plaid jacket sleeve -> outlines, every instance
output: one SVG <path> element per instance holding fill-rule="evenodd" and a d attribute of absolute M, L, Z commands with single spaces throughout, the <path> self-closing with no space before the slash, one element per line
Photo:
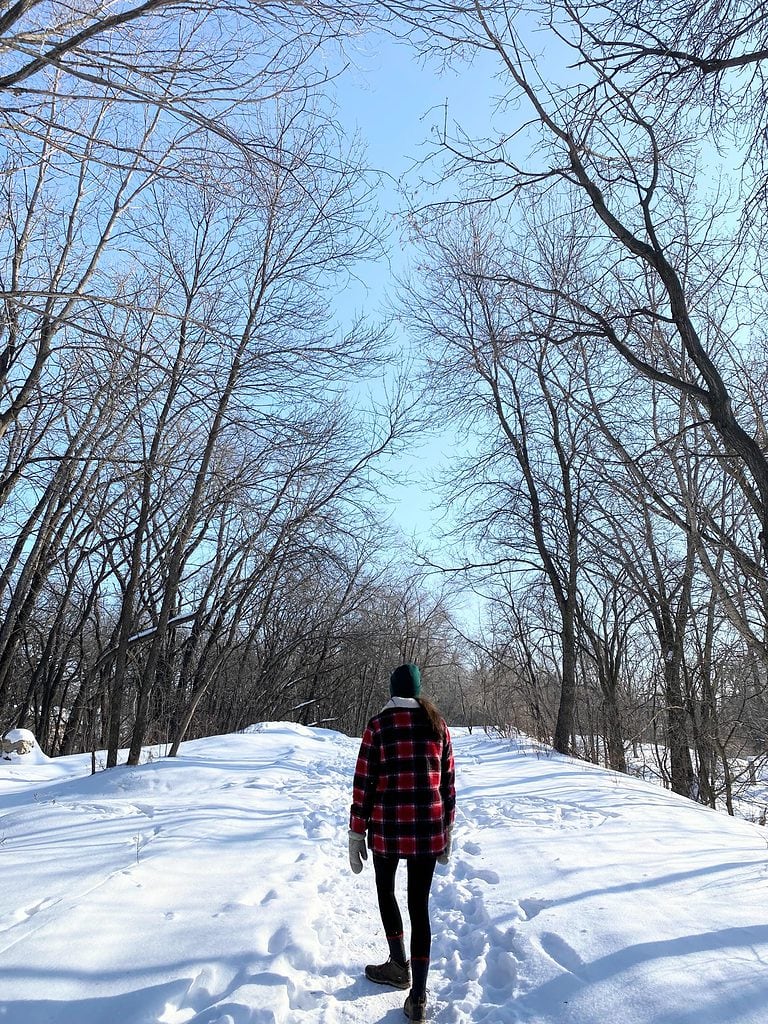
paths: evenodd
<path fill-rule="evenodd" d="M 452 827 L 454 821 L 456 800 L 455 779 L 455 767 L 451 740 L 449 731 L 446 725 L 444 735 L 444 740 L 441 761 L 441 777 L 440 788 L 444 812 L 444 823 L 446 828 Z"/>
<path fill-rule="evenodd" d="M 370 722 L 364 733 L 358 755 L 353 783 L 353 799 L 350 814 L 349 826 L 352 831 L 363 834 L 367 831 L 373 807 L 377 783 L 380 754 L 378 732 L 373 731 Z"/>

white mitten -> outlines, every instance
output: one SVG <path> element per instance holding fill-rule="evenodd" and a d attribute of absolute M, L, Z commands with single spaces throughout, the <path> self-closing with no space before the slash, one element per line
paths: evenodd
<path fill-rule="evenodd" d="M 349 852 L 349 860 L 351 869 L 355 874 L 359 874 L 363 868 L 363 861 L 367 859 L 368 855 L 365 835 L 350 830 L 348 846 Z"/>

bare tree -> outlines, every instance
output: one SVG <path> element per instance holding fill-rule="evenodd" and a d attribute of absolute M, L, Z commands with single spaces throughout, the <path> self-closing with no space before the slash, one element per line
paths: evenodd
<path fill-rule="evenodd" d="M 745 471 L 739 483 L 760 522 L 763 560 L 768 549 L 768 462 L 752 423 L 737 410 L 722 349 L 699 314 L 699 298 L 706 290 L 731 288 L 731 299 L 741 298 L 740 251 L 724 241 L 714 265 L 713 217 L 694 218 L 695 146 L 677 135 L 677 121 L 665 118 L 666 108 L 618 73 L 609 73 L 592 52 L 596 44 L 589 26 L 578 18 L 578 5 L 542 5 L 541 12 L 550 29 L 550 40 L 567 63 L 568 54 L 580 63 L 581 81 L 542 82 L 540 68 L 523 35 L 529 20 L 517 17 L 516 4 L 468 2 L 457 4 L 384 5 L 400 17 L 426 55 L 436 50 L 457 60 L 461 52 L 486 51 L 496 57 L 508 104 L 524 103 L 529 114 L 505 128 L 496 141 L 444 140 L 443 147 L 465 186 L 455 202 L 495 203 L 503 216 L 511 198 L 530 192 L 576 197 L 583 221 L 582 233 L 591 232 L 603 249 L 604 278 L 612 291 L 596 290 L 590 302 L 564 285 L 555 293 L 573 320 L 580 321 L 579 336 L 591 335 L 612 346 L 639 375 L 687 398 L 706 417 L 725 456 L 737 459 Z M 617 307 L 613 281 L 624 282 L 633 274 L 655 301 L 635 306 L 632 291 Z M 538 152 L 530 158 L 515 145 L 524 120 L 538 142 Z M 507 274 L 535 291 L 539 283 L 519 261 Z M 738 331 L 738 317 L 722 328 Z M 599 5 L 586 5 L 593 20 Z M 661 352 L 675 354 L 675 361 L 657 356 Z"/>
<path fill-rule="evenodd" d="M 285 171 L 302 156 L 277 147 L 259 112 L 264 103 L 280 98 L 296 109 L 328 79 L 344 34 L 361 14 L 354 4 L 338 7 L 323 2 L 263 4 L 248 0 L 194 5 L 168 0 L 94 5 L 20 0 L 0 15 L 0 50 L 4 55 L 0 87 L 0 122 L 4 128 L 0 166 L 8 183 L 5 237 L 11 240 L 0 284 L 5 313 L 0 341 L 0 437 L 28 405 L 46 367 L 55 356 L 55 340 L 85 306 L 121 301 L 120 295 L 88 294 L 121 215 L 149 181 L 190 178 L 200 165 L 188 156 L 212 138 L 246 162 L 281 165 Z M 50 280 L 31 279 L 29 273 L 39 274 L 40 221 L 44 216 L 61 237 L 59 256 L 51 260 Z M 79 181 L 70 210 L 57 208 L 56 176 Z M 87 229 L 84 219 L 90 211 L 94 220 Z"/>
<path fill-rule="evenodd" d="M 460 494 L 468 495 L 465 518 L 488 552 L 488 570 L 509 564 L 521 573 L 540 572 L 551 590 L 557 612 L 561 651 L 561 690 L 554 736 L 554 747 L 564 753 L 572 749 L 576 695 L 578 582 L 581 562 L 580 539 L 591 501 L 588 465 L 591 444 L 583 421 L 573 414 L 576 393 L 582 385 L 565 352 L 550 342 L 558 316 L 557 300 L 533 313 L 508 281 L 499 279 L 497 268 L 505 265 L 505 252 L 488 219 L 470 214 L 430 228 L 422 224 L 418 238 L 429 273 L 424 280 L 410 286 L 403 307 L 404 315 L 425 341 L 441 412 L 452 412 L 475 430 L 476 449 L 468 455 L 464 474 L 451 487 L 455 501 Z M 560 253 L 553 274 L 568 275 L 568 253 Z"/>
<path fill-rule="evenodd" d="M 0 17 L 0 45 L 7 56 L 0 82 L 0 112 L 4 125 L 0 180 L 4 201 L 0 359 L 0 501 L 6 515 L 0 531 L 0 712 L 6 721 L 32 716 L 56 743 L 104 742 L 110 766 L 127 739 L 134 761 L 161 705 L 179 740 L 234 647 L 259 633 L 261 617 L 249 617 L 249 597 L 264 597 L 291 552 L 316 550 L 313 530 L 337 538 L 364 526 L 374 487 L 372 464 L 405 430 L 402 398 L 378 411 L 354 411 L 344 399 L 350 381 L 383 368 L 379 333 L 361 321 L 340 326 L 328 303 L 361 261 L 379 253 L 366 175 L 317 97 L 338 66 L 340 46 L 363 7 L 307 3 L 186 4 L 152 0 L 144 4 L 16 4 Z"/>

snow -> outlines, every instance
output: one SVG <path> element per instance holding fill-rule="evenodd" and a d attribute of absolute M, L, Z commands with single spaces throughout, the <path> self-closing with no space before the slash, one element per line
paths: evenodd
<path fill-rule="evenodd" d="M 24 751 L 8 750 L 3 753 L 3 759 L 13 761 L 22 761 L 26 764 L 40 764 L 48 762 L 49 758 L 45 755 L 37 743 L 34 734 L 28 729 L 15 728 L 7 731 L 3 736 L 4 746 L 20 745 L 19 750 Z"/>
<path fill-rule="evenodd" d="M 328 730 L 271 722 L 242 734 L 185 743 L 178 758 L 90 774 L 90 755 L 26 762 L 0 762 L 0 1022 L 75 1024 L 393 1024 L 403 1020 L 403 993 L 369 984 L 362 967 L 387 957 L 376 905 L 370 860 L 356 877 L 347 862 L 347 816 L 358 740 Z M 453 857 L 436 872 L 432 898 L 433 964 L 429 980 L 431 1019 L 439 1024 L 702 1024 L 763 1024 L 768 1000 L 768 832 L 759 826 L 693 804 L 649 784 L 512 741 L 459 732 L 456 737 L 458 805 Z"/>

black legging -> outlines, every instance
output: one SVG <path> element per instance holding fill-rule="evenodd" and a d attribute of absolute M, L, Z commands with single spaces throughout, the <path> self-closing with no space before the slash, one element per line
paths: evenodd
<path fill-rule="evenodd" d="M 407 893 L 408 909 L 411 926 L 411 942 L 410 947 L 412 959 L 429 959 L 431 943 L 431 929 L 429 915 L 429 896 L 437 858 L 429 857 L 407 858 Z M 379 907 L 386 935 L 391 936 L 402 934 L 403 930 L 402 918 L 395 894 L 395 877 L 399 861 L 397 857 L 390 858 L 378 855 L 373 856 Z"/>

